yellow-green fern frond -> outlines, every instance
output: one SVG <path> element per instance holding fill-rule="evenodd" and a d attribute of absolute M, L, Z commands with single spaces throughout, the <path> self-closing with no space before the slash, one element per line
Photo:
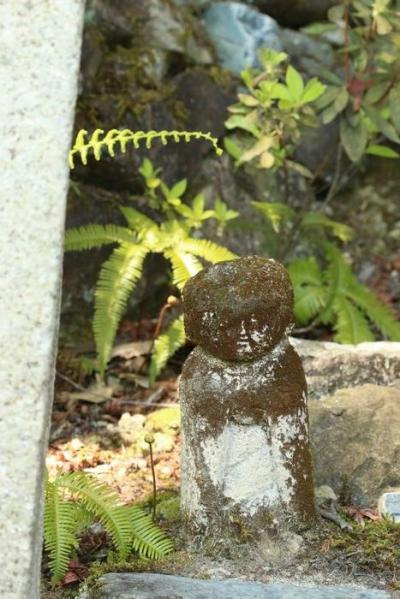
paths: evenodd
<path fill-rule="evenodd" d="M 193 239 L 187 238 L 181 242 L 179 248 L 185 252 L 193 254 L 202 258 L 212 263 L 231 260 L 238 258 L 238 256 L 226 248 L 208 240 L 200 239 Z"/>
<path fill-rule="evenodd" d="M 106 150 L 112 158 L 115 154 L 115 148 L 118 147 L 123 154 L 125 152 L 128 144 L 132 144 L 135 149 L 139 148 L 141 142 L 144 142 L 146 148 L 150 148 L 155 140 L 160 140 L 164 146 L 170 141 L 178 142 L 183 141 L 188 142 L 194 139 L 208 141 L 213 147 L 217 155 L 222 155 L 222 150 L 218 145 L 218 140 L 209 133 L 205 133 L 198 131 L 169 131 L 165 130 L 161 131 L 134 131 L 127 129 L 122 130 L 112 129 L 106 133 L 103 129 L 96 129 L 91 136 L 88 136 L 88 131 L 84 130 L 79 131 L 74 144 L 70 152 L 69 157 L 70 168 L 74 168 L 74 163 L 76 154 L 80 157 L 83 164 L 87 164 L 88 156 L 91 152 L 96 160 L 100 160 L 102 151 Z"/>
<path fill-rule="evenodd" d="M 254 201 L 250 203 L 270 222 L 270 223 L 275 232 L 279 232 L 282 223 L 289 219 L 293 218 L 294 214 L 294 210 L 287 205 L 279 202 L 264 202 Z"/>
<path fill-rule="evenodd" d="M 93 325 L 96 344 L 99 360 L 100 371 L 104 372 L 111 354 L 113 344 L 120 319 L 126 307 L 131 292 L 142 273 L 144 259 L 149 250 L 145 247 L 132 244 L 124 244 L 116 248 L 107 261 L 103 264 L 95 292 L 95 313 Z"/>
<path fill-rule="evenodd" d="M 203 268 L 201 264 L 194 255 L 185 252 L 180 248 L 175 249 L 167 249 L 163 252 L 166 258 L 170 260 L 172 266 L 173 278 L 172 276 L 173 282 L 179 289 L 182 289 L 188 279 L 195 275 Z"/>
<path fill-rule="evenodd" d="M 66 488 L 78 498 L 88 512 L 92 514 L 99 521 L 110 536 L 121 557 L 124 558 L 129 554 L 131 537 L 132 536 L 130 523 L 127 510 L 124 505 L 120 505 L 118 496 L 108 487 L 102 484 L 89 475 L 80 472 L 76 472 L 62 478 L 58 485 Z"/>
<path fill-rule="evenodd" d="M 65 236 L 65 251 L 75 251 L 86 250 L 108 244 L 119 243 L 131 243 L 135 242 L 135 238 L 133 234 L 129 229 L 112 224 L 108 225 L 91 224 L 86 226 L 67 230 Z"/>
<path fill-rule="evenodd" d="M 52 582 L 55 583 L 59 581 L 67 571 L 73 552 L 78 546 L 76 509 L 74 503 L 64 499 L 62 491 L 58 487 L 56 483 L 47 480 L 45 491 L 44 522 L 44 542 L 45 548 L 49 555 L 49 567 L 52 573 Z"/>
<path fill-rule="evenodd" d="M 185 344 L 185 334 L 182 316 L 172 323 L 166 331 L 157 338 L 154 344 L 149 371 L 149 379 L 150 383 L 154 382 L 157 376 L 165 366 L 169 358 L 181 347 Z"/>
<path fill-rule="evenodd" d="M 132 549 L 138 553 L 141 557 L 155 559 L 162 557 L 173 551 L 173 543 L 165 534 L 162 530 L 153 523 L 150 516 L 145 513 L 139 506 L 132 506 L 129 510 L 131 523 L 133 534 L 133 538 Z"/>
<path fill-rule="evenodd" d="M 145 230 L 153 228 L 157 228 L 157 223 L 142 213 L 131 207 L 123 206 L 125 207 L 119 207 L 130 228 L 134 230 L 139 233 Z"/>

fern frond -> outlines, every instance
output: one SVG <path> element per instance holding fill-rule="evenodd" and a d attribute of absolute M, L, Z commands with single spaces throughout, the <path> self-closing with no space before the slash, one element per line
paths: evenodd
<path fill-rule="evenodd" d="M 149 378 L 150 384 L 154 382 L 157 376 L 166 364 L 169 358 L 181 347 L 185 344 L 185 334 L 183 322 L 183 317 L 181 317 L 171 323 L 166 331 L 157 338 L 154 344 L 149 371 Z"/>
<path fill-rule="evenodd" d="M 214 263 L 236 259 L 238 256 L 226 248 L 208 240 L 200 239 L 193 239 L 187 238 L 180 243 L 179 249 L 181 249 L 185 252 L 193 254 L 202 258 L 211 263 Z"/>
<path fill-rule="evenodd" d="M 171 262 L 172 268 L 172 279 L 174 284 L 180 289 L 182 289 L 188 279 L 195 275 L 203 268 L 201 264 L 193 254 L 186 253 L 179 248 L 175 249 L 169 248 L 164 250 L 164 256 Z"/>
<path fill-rule="evenodd" d="M 357 282 L 354 282 L 347 291 L 347 296 L 365 312 L 370 320 L 392 341 L 400 341 L 400 324 L 396 319 L 390 308 L 380 302 L 369 289 Z"/>
<path fill-rule="evenodd" d="M 324 272 L 324 278 L 327 288 L 327 301 L 323 312 L 321 315 L 321 320 L 325 325 L 333 318 L 333 304 L 336 297 L 340 295 L 345 295 L 346 289 L 353 280 L 353 274 L 350 267 L 346 262 L 340 251 L 332 243 L 325 243 L 322 245 L 328 262 L 327 267 Z"/>
<path fill-rule="evenodd" d="M 314 257 L 296 260 L 288 265 L 288 270 L 294 289 L 295 300 L 294 311 L 296 319 L 300 324 L 306 324 L 318 314 L 324 308 L 326 301 L 326 288 L 323 281 L 322 273 Z"/>
<path fill-rule="evenodd" d="M 292 283 L 296 287 L 301 285 L 310 284 L 317 286 L 323 285 L 323 279 L 322 272 L 314 256 L 307 258 L 303 258 L 292 261 L 287 267 Z"/>
<path fill-rule="evenodd" d="M 283 221 L 293 218 L 294 214 L 295 214 L 293 209 L 287 205 L 279 202 L 264 202 L 254 201 L 250 203 L 271 223 L 271 224 L 275 232 L 279 233 L 280 226 Z"/>
<path fill-rule="evenodd" d="M 93 224 L 67 230 L 65 236 L 65 251 L 71 251 L 86 250 L 108 244 L 121 243 L 131 243 L 135 242 L 135 237 L 129 229 L 115 225 L 108 225 Z"/>
<path fill-rule="evenodd" d="M 138 233 L 142 233 L 144 230 L 148 230 L 152 228 L 157 228 L 157 223 L 142 213 L 131 207 L 123 206 L 125 207 L 119 207 L 128 224 L 130 228 L 134 230 Z"/>
<path fill-rule="evenodd" d="M 343 295 L 337 295 L 334 300 L 333 304 L 333 308 L 336 315 L 336 321 L 334 327 L 336 331 L 335 340 L 341 343 L 355 344 L 367 341 L 374 341 L 374 336 L 368 327 L 368 322 L 361 311 Z"/>
<path fill-rule="evenodd" d="M 103 526 L 110 536 L 121 557 L 124 558 L 129 554 L 130 549 L 131 531 L 131 527 L 126 506 L 120 505 L 118 496 L 108 487 L 95 480 L 94 478 L 81 472 L 75 472 L 62 478 L 59 484 L 66 488 L 78 498 L 88 512 L 92 514 Z"/>
<path fill-rule="evenodd" d="M 324 307 L 326 300 L 326 292 L 325 288 L 312 285 L 308 285 L 304 287 L 295 287 L 295 298 L 294 313 L 298 323 L 304 325 L 308 323 L 311 319 L 315 318 Z"/>
<path fill-rule="evenodd" d="M 62 493 L 55 482 L 51 482 L 46 480 L 44 515 L 44 542 L 45 548 L 49 555 L 49 567 L 52 573 L 52 582 L 55 583 L 59 581 L 67 571 L 74 550 L 78 548 L 76 507 L 73 502 L 65 500 Z"/>
<path fill-rule="evenodd" d="M 131 244 L 123 244 L 118 248 L 116 248 L 110 257 L 102 266 L 95 293 L 95 314 L 93 323 L 94 333 L 99 361 L 100 372 L 104 372 L 111 353 L 114 340 L 119 322 L 128 302 L 129 296 L 142 273 L 144 259 L 148 251 L 147 247 Z"/>
<path fill-rule="evenodd" d="M 173 543 L 159 527 L 154 524 L 150 516 L 145 513 L 139 506 L 133 506 L 129 508 L 130 521 L 133 534 L 133 538 L 132 549 L 138 553 L 141 557 L 155 559 L 162 557 L 173 551 Z"/>
<path fill-rule="evenodd" d="M 112 129 L 107 132 L 101 129 L 96 129 L 90 137 L 86 130 L 80 130 L 77 136 L 74 144 L 69 154 L 69 160 L 70 168 L 74 168 L 75 164 L 75 155 L 79 156 L 83 164 L 87 164 L 88 155 L 92 153 L 96 160 L 100 160 L 102 152 L 105 149 L 112 158 L 115 154 L 115 148 L 118 147 L 122 153 L 125 153 L 128 144 L 132 144 L 135 149 L 139 148 L 141 142 L 144 142 L 146 148 L 151 148 L 153 141 L 159 139 L 165 146 L 170 140 L 177 143 L 181 141 L 189 142 L 194 139 L 208 141 L 213 147 L 217 155 L 221 155 L 223 151 L 218 145 L 218 140 L 209 133 L 205 133 L 198 131 L 169 131 L 165 130 L 159 131 L 134 131 L 127 129 L 122 130 Z"/>
<path fill-rule="evenodd" d="M 301 223 L 301 228 L 311 227 L 324 228 L 330 230 L 332 234 L 342 241 L 346 242 L 352 238 L 353 234 L 352 228 L 342 223 L 340 223 L 331 219 L 325 215 L 318 212 L 306 212 L 303 217 Z"/>

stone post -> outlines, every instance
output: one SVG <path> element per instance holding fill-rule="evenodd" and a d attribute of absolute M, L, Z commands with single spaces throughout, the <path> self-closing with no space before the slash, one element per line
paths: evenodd
<path fill-rule="evenodd" d="M 188 338 L 198 345 L 190 355 L 184 366 L 180 383 L 180 394 L 183 434 L 181 504 L 183 515 L 191 530 L 214 536 L 224 535 L 237 524 L 239 529 L 256 532 L 293 529 L 315 516 L 312 469 L 309 445 L 306 383 L 300 359 L 288 341 L 287 335 L 293 325 L 293 291 L 287 272 L 279 263 L 256 256 L 252 256 L 232 261 L 222 262 L 204 269 L 187 282 L 183 292 L 185 329 Z"/>
<path fill-rule="evenodd" d="M 84 0 L 0 0 L 0 32 L 1 46 L 0 79 L 1 95 L 0 118 L 1 140 L 0 146 L 1 178 L 0 222 L 0 344 L 1 352 L 0 387 L 0 594 L 3 599 L 36 599 L 39 595 L 39 579 L 42 548 L 42 499 L 45 451 L 47 447 L 49 416 L 52 403 L 55 347 L 57 336 L 66 193 L 68 184 L 68 157 L 75 107 L 84 5 Z"/>

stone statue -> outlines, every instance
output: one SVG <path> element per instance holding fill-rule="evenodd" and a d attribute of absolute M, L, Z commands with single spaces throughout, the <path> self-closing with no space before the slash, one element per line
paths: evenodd
<path fill-rule="evenodd" d="M 189 529 L 211 535 L 220 535 L 236 526 L 252 531 L 294 529 L 315 516 L 312 468 L 309 445 L 306 382 L 300 359 L 286 337 L 293 326 L 293 292 L 288 273 L 279 262 L 255 256 L 215 264 L 206 268 L 189 280 L 183 291 L 185 331 L 189 339 L 197 345 L 185 363 L 180 383 L 180 395 L 183 433 L 181 508 Z"/>

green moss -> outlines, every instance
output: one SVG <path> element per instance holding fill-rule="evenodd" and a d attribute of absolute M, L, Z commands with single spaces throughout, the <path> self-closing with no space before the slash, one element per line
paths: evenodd
<path fill-rule="evenodd" d="M 98 562 L 93 563 L 89 571 L 89 575 L 86 581 L 89 599 L 99 599 L 101 596 L 101 591 L 102 585 L 100 581 L 101 577 L 108 573 L 119 572 L 146 572 L 172 574 L 178 572 L 188 563 L 189 559 L 186 552 L 177 552 L 158 560 L 136 559 L 129 561 L 121 561 L 115 558 L 111 555 L 107 562 L 102 563 Z"/>
<path fill-rule="evenodd" d="M 218 85 L 225 91 L 230 91 L 234 84 L 234 79 L 232 75 L 228 71 L 217 65 L 213 65 L 207 69 L 207 72 L 214 82 Z"/>
<path fill-rule="evenodd" d="M 147 430 L 158 431 L 163 432 L 167 432 L 171 429 L 175 430 L 179 429 L 180 425 L 180 410 L 179 405 L 175 407 L 158 409 L 152 413 L 147 417 L 145 426 Z"/>
<path fill-rule="evenodd" d="M 399 571 L 400 561 L 400 525 L 386 519 L 379 521 L 370 521 L 366 522 L 364 527 L 354 523 L 352 532 L 340 532 L 330 537 L 328 543 L 330 551 L 334 555 L 341 554 L 341 557 L 348 558 L 353 567 L 356 562 L 359 569 L 367 572 L 371 572 L 389 574 L 394 582 L 398 584 L 400 580 L 396 580 Z"/>
<path fill-rule="evenodd" d="M 180 518 L 180 500 L 179 496 L 175 496 L 165 500 L 158 503 L 156 510 L 156 515 L 168 523 L 175 523 L 179 522 Z"/>

